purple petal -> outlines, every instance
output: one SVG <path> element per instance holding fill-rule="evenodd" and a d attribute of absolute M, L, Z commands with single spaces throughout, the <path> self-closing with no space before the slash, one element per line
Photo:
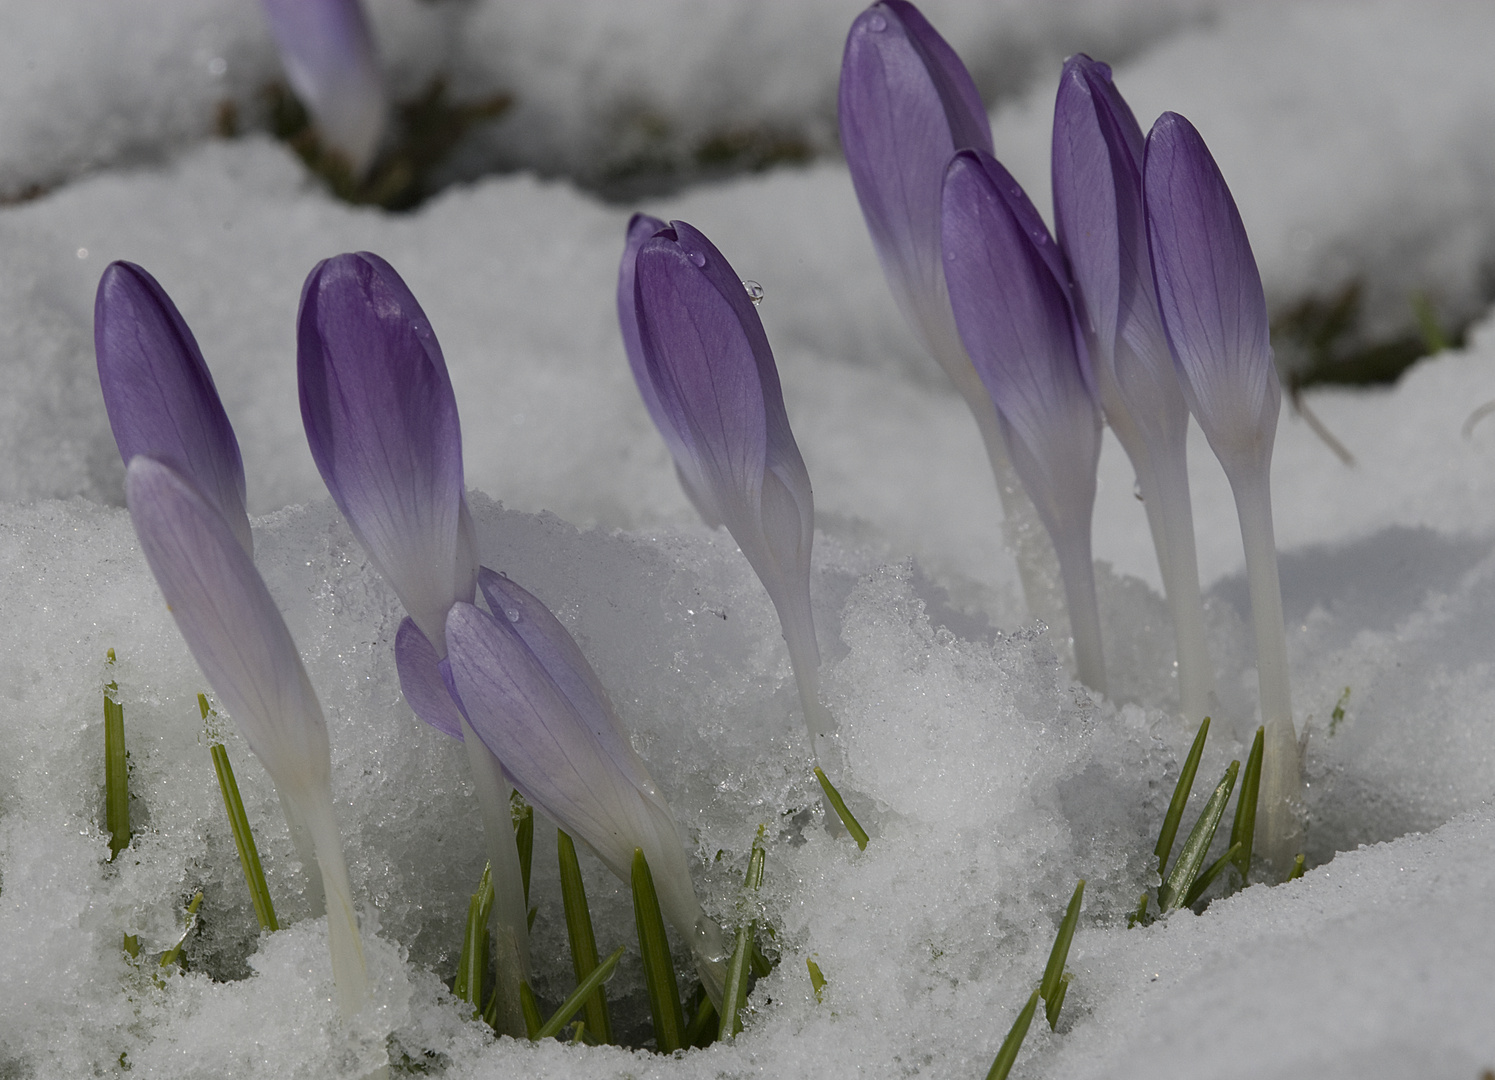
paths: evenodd
<path fill-rule="evenodd" d="M 1280 404 L 1280 388 L 1273 360 L 1263 288 L 1242 220 L 1221 173 L 1196 129 L 1182 115 L 1162 113 L 1146 140 L 1144 188 L 1152 263 L 1163 321 L 1189 406 L 1227 471 L 1244 456 L 1258 461 L 1264 452 L 1269 458 Z"/>
<path fill-rule="evenodd" d="M 957 55 L 912 5 L 897 0 L 873 4 L 854 21 L 843 54 L 838 106 L 841 141 L 856 192 L 883 269 L 901 309 L 942 364 L 950 362 L 944 342 L 954 342 L 940 256 L 940 203 L 944 169 L 954 151 L 970 146 L 992 151 L 989 121 L 973 82 Z"/>
<path fill-rule="evenodd" d="M 283 794 L 294 802 L 330 785 L 330 753 L 325 719 L 284 620 L 250 559 L 218 511 L 179 472 L 147 455 L 133 457 L 125 474 L 127 502 L 145 557 L 187 644 L 217 696 Z"/>
<path fill-rule="evenodd" d="M 292 89 L 311 114 L 324 141 L 346 156 L 356 175 L 363 173 L 378 149 L 386 118 L 386 107 L 377 57 L 365 15 L 358 0 L 261 0 Z"/>
<path fill-rule="evenodd" d="M 585 841 L 614 872 L 627 881 L 634 847 L 644 847 L 653 867 L 657 852 L 675 849 L 675 861 L 683 865 L 678 834 L 658 792 L 642 793 L 578 715 L 559 686 L 511 626 L 464 602 L 453 606 L 447 621 L 447 669 L 474 731 L 504 765 L 520 792 L 572 835 Z"/>
<path fill-rule="evenodd" d="M 433 646 L 412 620 L 408 616 L 400 623 L 395 642 L 395 659 L 402 692 L 407 702 L 418 718 L 439 731 L 461 740 L 461 711 L 449 692 L 440 669 L 441 660 Z"/>
<path fill-rule="evenodd" d="M 1019 474 L 1052 535 L 1089 525 L 1100 442 L 1099 416 L 1083 370 L 1083 349 L 1078 339 L 1064 280 L 1055 274 L 1050 253 L 1054 246 L 1016 182 L 996 160 L 982 151 L 962 151 L 952 160 L 946 177 L 944 205 L 944 245 L 952 308 L 966 348 L 1001 417 Z"/>
<path fill-rule="evenodd" d="M 245 478 L 239 446 L 193 334 L 167 294 L 149 273 L 131 262 L 114 262 L 103 271 L 96 296 L 94 334 L 100 383 L 114 436 L 125 464 L 138 454 L 147 454 L 164 461 L 187 477 L 224 517 L 244 550 L 252 555 L 252 539 L 245 507 Z"/>
<path fill-rule="evenodd" d="M 789 426 L 775 363 L 757 312 L 734 270 L 706 237 L 687 224 L 678 221 L 639 247 L 635 287 L 641 348 L 663 412 L 684 449 L 676 461 L 682 474 L 704 491 L 781 610 L 788 592 L 807 586 L 813 532 L 813 501 L 807 472 Z"/>
<path fill-rule="evenodd" d="M 444 620 L 451 603 L 475 597 L 476 555 L 464 494 L 460 428 L 454 395 L 439 345 L 419 304 L 393 269 L 379 257 L 366 252 L 338 256 L 317 265 L 304 286 L 298 323 L 298 369 L 302 415 L 312 454 L 326 484 L 359 541 L 439 655 L 444 655 Z"/>

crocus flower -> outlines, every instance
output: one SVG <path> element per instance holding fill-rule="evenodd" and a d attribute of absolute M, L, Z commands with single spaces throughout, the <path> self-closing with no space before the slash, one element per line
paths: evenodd
<path fill-rule="evenodd" d="M 1066 61 L 1056 101 L 1052 153 L 1056 235 L 1070 265 L 1075 302 L 1094 372 L 1098 399 L 1110 425 L 1133 463 L 1155 544 L 1175 630 L 1181 711 L 1195 722 L 1212 710 L 1213 679 L 1204 626 L 1186 461 L 1188 410 L 1178 383 L 1154 292 L 1142 198 L 1143 132 L 1113 82 L 1109 67 L 1080 53 Z"/>
<path fill-rule="evenodd" d="M 649 415 L 665 439 L 674 461 L 689 459 L 689 453 L 678 438 L 649 375 L 639 335 L 635 290 L 635 267 L 638 250 L 644 242 L 668 227 L 662 220 L 637 212 L 630 220 L 626 232 L 625 247 L 619 268 L 617 295 L 618 318 L 629 364 Z M 708 492 L 698 491 L 692 487 L 692 481 L 677 463 L 676 474 L 685 493 L 708 527 L 715 528 L 723 523 L 716 513 Z"/>
<path fill-rule="evenodd" d="M 360 0 L 262 0 L 289 83 L 312 117 L 324 142 L 345 156 L 355 175 L 362 175 L 378 151 L 387 116 L 387 108 L 372 37 Z"/>
<path fill-rule="evenodd" d="M 809 580 L 814 505 L 809 478 L 788 422 L 775 363 L 761 321 L 737 274 L 705 236 L 679 220 L 640 244 L 635 263 L 635 306 L 640 349 L 651 389 L 657 397 L 661 426 L 686 486 L 707 508 L 706 518 L 723 521 L 763 583 L 777 611 L 793 667 L 809 732 L 817 739 L 833 730 L 833 719 L 818 699 L 818 654 L 810 605 Z"/>
<path fill-rule="evenodd" d="M 523 1032 L 517 986 L 528 970 L 527 921 L 518 856 L 509 819 L 509 791 L 501 763 L 480 739 L 467 738 L 466 720 L 450 696 L 438 666 L 446 652 L 445 623 L 451 606 L 476 599 L 477 558 L 465 493 L 457 406 L 441 350 L 424 312 L 399 275 L 382 258 L 367 252 L 341 255 L 317 264 L 304 285 L 298 322 L 298 371 L 302 416 L 312 454 L 333 497 L 371 561 L 391 585 L 409 614 L 397 631 L 395 653 L 402 689 L 416 715 L 439 730 L 464 740 L 484 822 L 496 891 L 494 915 L 507 1032 Z"/>
<path fill-rule="evenodd" d="M 1221 173 L 1196 129 L 1183 116 L 1164 112 L 1147 137 L 1144 164 L 1144 191 L 1150 252 L 1163 322 L 1186 400 L 1231 483 L 1242 530 L 1257 651 L 1260 705 L 1266 736 L 1260 794 L 1265 843 L 1258 848 L 1280 870 L 1286 870 L 1299 844 L 1300 770 L 1288 679 L 1284 626 L 1270 500 L 1270 465 L 1281 395 L 1273 358 L 1263 289 L 1243 222 Z"/>
<path fill-rule="evenodd" d="M 447 621 L 448 658 L 443 667 L 477 734 L 505 763 L 517 789 L 572 836 L 585 842 L 620 880 L 629 881 L 635 849 L 642 849 L 649 864 L 663 911 L 677 931 L 690 942 L 703 983 L 720 1002 L 725 947 L 719 926 L 703 913 L 692 884 L 681 835 L 666 802 L 631 745 L 601 683 L 569 633 L 539 600 L 509 579 L 484 568 L 479 579 L 493 616 L 465 602 L 453 606 Z"/>
<path fill-rule="evenodd" d="M 96 295 L 94 332 L 99 379 L 113 434 L 126 466 L 136 454 L 148 454 L 166 462 L 190 479 L 228 523 L 240 545 L 252 556 L 253 544 L 245 504 L 245 476 L 238 444 L 198 345 L 177 308 L 153 276 L 138 265 L 117 260 L 103 271 Z"/>
<path fill-rule="evenodd" d="M 955 320 L 967 349 L 995 405 L 1017 470 L 1055 546 L 1064 585 L 1080 680 L 1103 692 L 1105 681 L 1093 573 L 1090 532 L 1100 445 L 1100 423 L 1084 348 L 1075 325 L 1062 260 L 1041 219 L 1011 175 L 985 150 L 962 150 L 950 161 L 945 183 L 943 226 L 946 271 Z"/>
<path fill-rule="evenodd" d="M 902 0 L 884 0 L 867 8 L 853 23 L 846 40 L 839 86 L 838 112 L 840 136 L 852 181 L 887 281 L 900 310 L 927 351 L 956 386 L 978 424 L 1001 498 L 1007 540 L 1015 553 L 1029 609 L 1036 617 L 1051 617 L 1052 554 L 1045 547 L 1032 507 L 1017 480 L 992 402 L 961 341 L 950 308 L 941 249 L 941 199 L 945 169 L 955 151 L 968 147 L 993 151 L 989 121 L 973 81 L 956 53 L 913 5 Z"/>
<path fill-rule="evenodd" d="M 297 840 L 309 839 L 311 853 L 303 852 L 305 862 L 313 857 L 321 870 L 334 978 L 342 1015 L 350 1018 L 368 998 L 368 979 L 331 795 L 329 742 L 325 720 L 293 640 L 259 573 L 220 512 L 188 479 L 167 464 L 144 454 L 133 457 L 126 473 L 127 503 L 146 558 L 183 636 L 212 688 L 273 780 Z"/>

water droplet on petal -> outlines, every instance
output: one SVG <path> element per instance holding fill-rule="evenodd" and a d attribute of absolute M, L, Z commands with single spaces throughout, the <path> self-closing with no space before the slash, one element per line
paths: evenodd
<path fill-rule="evenodd" d="M 505 608 L 505 615 L 511 623 L 517 623 L 520 619 L 520 613 L 517 609 L 509 608 Z"/>
<path fill-rule="evenodd" d="M 875 14 L 869 19 L 867 24 L 870 30 L 876 32 L 880 32 L 886 29 L 887 23 L 886 19 L 880 14 Z"/>
<path fill-rule="evenodd" d="M 697 251 L 689 253 L 688 257 L 693 264 L 700 268 L 704 267 L 706 263 L 706 258 L 703 253 Z"/>
<path fill-rule="evenodd" d="M 743 280 L 742 284 L 750 300 L 755 307 L 761 305 L 765 296 L 765 292 L 760 283 L 752 280 Z"/>
<path fill-rule="evenodd" d="M 1140 502 L 1143 501 L 1143 496 L 1139 481 L 1134 481 L 1133 492 L 1134 497 Z"/>

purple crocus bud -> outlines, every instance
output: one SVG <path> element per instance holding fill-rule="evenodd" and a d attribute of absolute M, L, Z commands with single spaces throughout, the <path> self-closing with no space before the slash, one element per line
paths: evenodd
<path fill-rule="evenodd" d="M 1256 643 L 1261 714 L 1266 730 L 1260 800 L 1263 841 L 1257 849 L 1283 873 L 1300 847 L 1302 782 L 1288 676 L 1285 637 L 1270 498 L 1270 465 L 1281 395 L 1273 359 L 1263 288 L 1242 219 L 1221 173 L 1196 129 L 1183 116 L 1164 112 L 1147 137 L 1143 173 L 1150 252 L 1163 321 L 1186 400 L 1231 483 L 1241 524 Z"/>
<path fill-rule="evenodd" d="M 373 41 L 360 0 L 262 0 L 291 87 L 310 113 L 324 142 L 345 156 L 355 175 L 362 175 L 378 150 L 386 121 L 387 109 Z"/>
<path fill-rule="evenodd" d="M 706 237 L 686 223 L 676 221 L 640 245 L 635 264 L 635 299 L 640 347 L 663 421 L 661 425 L 686 485 L 711 512 L 702 516 L 723 522 L 762 581 L 778 613 L 811 735 L 826 735 L 834 725 L 829 714 L 818 701 L 817 672 L 819 660 L 810 605 L 809 582 L 814 503 L 808 476 L 788 422 L 776 367 L 761 321 L 738 275 Z"/>
<path fill-rule="evenodd" d="M 1133 464 L 1156 547 L 1175 630 L 1182 713 L 1196 720 L 1212 710 L 1213 677 L 1205 640 L 1186 460 L 1188 410 L 1178 383 L 1154 292 L 1142 195 L 1143 134 L 1114 83 L 1108 66 L 1080 53 L 1066 61 L 1056 101 L 1052 153 L 1056 235 L 1069 263 L 1075 305 L 1091 359 L 1100 406 Z"/>
<path fill-rule="evenodd" d="M 1010 174 L 985 150 L 962 150 L 951 160 L 945 180 L 943 235 L 946 269 L 955 320 L 965 345 L 995 405 L 1017 471 L 1054 544 L 1064 582 L 1079 675 L 1085 684 L 1104 692 L 1104 672 L 1095 600 L 1090 533 L 1100 442 L 1100 425 L 1083 344 L 1078 338 L 1061 259 L 1039 215 Z"/>
<path fill-rule="evenodd" d="M 149 566 L 187 644 L 214 691 L 273 780 L 298 840 L 305 836 L 312 850 L 302 856 L 320 867 L 327 910 L 334 977 L 343 1016 L 354 1015 L 368 998 L 368 980 L 331 796 L 329 740 L 322 711 L 290 633 L 255 566 L 216 507 L 173 467 L 147 455 L 136 455 L 126 470 L 126 494 L 131 516 Z"/>
<path fill-rule="evenodd" d="M 302 416 L 312 455 L 333 497 L 360 543 L 440 657 L 445 654 L 444 621 L 451 604 L 474 599 L 477 565 L 471 523 L 465 501 L 460 428 L 455 398 L 440 347 L 418 302 L 392 267 L 378 256 L 365 252 L 341 255 L 317 264 L 304 285 L 298 322 L 298 373 Z"/>
<path fill-rule="evenodd" d="M 103 271 L 96 295 L 94 332 L 99 379 L 114 437 L 126 466 L 138 454 L 154 455 L 188 477 L 225 519 L 246 552 L 252 555 L 253 545 L 245 504 L 246 486 L 240 450 L 209 371 L 193 335 L 173 302 L 152 275 L 135 264 L 116 260 Z"/>
<path fill-rule="evenodd" d="M 540 601 L 508 579 L 485 570 L 482 580 L 484 593 L 496 616 L 464 603 L 454 605 L 447 619 L 448 658 L 443 665 L 454 696 L 460 701 L 474 732 L 502 761 L 519 792 L 574 837 L 585 842 L 622 881 L 629 882 L 635 848 L 645 851 L 665 916 L 691 944 L 704 983 L 719 1001 L 725 948 L 719 926 L 702 912 L 691 880 L 682 839 L 670 809 L 628 739 L 599 680 L 568 632 Z"/>
<path fill-rule="evenodd" d="M 635 267 L 638 250 L 643 243 L 667 227 L 665 221 L 637 212 L 630 220 L 626 232 L 625 247 L 619 268 L 617 296 L 618 317 L 626 354 L 637 385 L 649 415 L 665 439 L 673 459 L 677 462 L 689 456 L 677 437 L 650 378 L 639 335 L 635 290 Z M 708 527 L 715 528 L 723 523 L 716 513 L 708 492 L 699 492 L 692 487 L 692 482 L 677 464 L 677 476 L 685 493 Z"/>

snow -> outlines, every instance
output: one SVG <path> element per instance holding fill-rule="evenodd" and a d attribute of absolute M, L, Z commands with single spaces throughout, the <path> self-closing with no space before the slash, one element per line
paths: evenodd
<path fill-rule="evenodd" d="M 819 509 L 813 591 L 844 789 L 874 836 L 865 853 L 824 829 L 787 659 L 768 599 L 728 537 L 695 522 L 629 378 L 613 315 L 614 274 L 628 213 L 561 179 L 489 175 L 399 217 L 335 203 L 268 137 L 210 138 L 218 100 L 252 102 L 277 65 L 252 5 L 79 3 L 44 16 L 10 4 L 0 47 L 0 190 L 53 189 L 0 212 L 0 755 L 0 1076 L 69 1077 L 119 1069 L 146 1076 L 362 1076 L 388 1057 L 452 1077 L 981 1075 L 1039 975 L 1075 879 L 1088 881 L 1060 1031 L 1035 1022 L 1013 1076 L 1474 1076 L 1495 1065 L 1491 980 L 1495 828 L 1495 420 L 1463 425 L 1495 392 L 1495 316 L 1388 388 L 1309 391 L 1308 405 L 1356 456 L 1347 467 L 1284 405 L 1272 475 L 1294 695 L 1308 737 L 1309 871 L 1298 883 L 1249 889 L 1143 929 L 1124 926 L 1152 870 L 1155 832 L 1193 729 L 1170 714 L 1172 644 L 1148 533 L 1124 454 L 1106 437 L 1094 538 L 1113 697 L 1101 701 L 1070 683 L 1063 642 L 1026 618 L 975 425 L 897 320 L 842 166 L 833 159 L 658 195 L 638 208 L 695 223 L 767 294 L 762 312 Z M 763 906 L 783 954 L 736 1043 L 678 1056 L 491 1039 L 445 992 L 484 850 L 461 747 L 411 717 L 390 661 L 399 608 L 326 497 L 301 435 L 292 360 L 299 283 L 320 257 L 362 248 L 383 254 L 422 300 L 453 371 L 481 555 L 544 599 L 578 638 L 688 833 L 706 907 L 730 919 L 757 824 L 769 825 Z M 1276 307 L 1363 278 L 1375 326 L 1402 327 L 1411 290 L 1432 292 L 1451 319 L 1486 308 L 1495 225 L 1490 11 L 1477 4 L 1007 3 L 927 7 L 993 96 L 997 150 L 1043 207 L 1054 58 L 1081 46 L 1110 59 L 1142 122 L 1171 107 L 1196 121 L 1234 187 Z M 92 298 L 100 270 L 115 257 L 140 262 L 160 279 L 196 333 L 243 446 L 258 563 L 303 653 L 331 725 L 335 797 L 375 984 L 375 1006 L 347 1026 L 336 1019 L 325 939 L 269 781 L 230 724 L 225 736 L 285 930 L 257 933 L 195 706 L 204 685 L 138 553 L 92 365 Z M 835 65 L 855 4 L 420 4 L 380 0 L 373 17 L 396 86 L 415 90 L 444 65 L 463 94 L 518 87 L 515 113 L 467 149 L 463 169 L 522 166 L 586 181 L 638 148 L 618 117 L 639 108 L 669 117 L 666 157 L 721 129 L 759 125 L 830 146 Z M 1255 682 L 1239 533 L 1226 482 L 1198 432 L 1190 447 L 1201 571 L 1222 704 L 1196 787 L 1208 787 L 1254 733 Z M 102 828 L 102 684 L 113 678 L 124 702 L 136 839 L 113 865 Z M 553 1004 L 572 986 L 549 831 L 540 825 L 535 860 L 537 992 Z M 633 937 L 626 890 L 582 854 L 603 951 Z M 121 951 L 127 933 L 152 957 L 180 936 L 186 900 L 206 896 L 185 973 L 153 977 Z M 648 1022 L 636 957 L 609 984 L 622 1030 L 642 1038 Z M 826 973 L 824 1001 L 811 993 L 806 958 Z"/>

